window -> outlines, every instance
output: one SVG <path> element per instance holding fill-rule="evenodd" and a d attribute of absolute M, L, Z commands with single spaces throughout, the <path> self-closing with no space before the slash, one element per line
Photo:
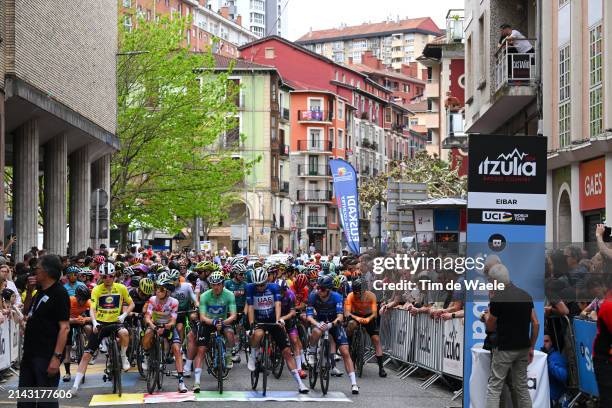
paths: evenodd
<path fill-rule="evenodd" d="M 123 24 L 126 31 L 131 32 L 132 30 L 132 21 L 131 16 L 127 15 L 124 16 Z"/>
<path fill-rule="evenodd" d="M 485 27 L 485 17 L 484 15 L 479 18 L 478 22 L 479 32 L 479 45 L 478 43 L 479 51 L 479 78 L 480 82 L 485 81 L 486 75 L 486 67 L 488 64 L 488 58 L 489 54 L 488 50 L 486 46 L 485 36 L 486 32 Z"/>
<path fill-rule="evenodd" d="M 321 98 L 309 98 L 308 101 L 309 109 L 307 110 L 316 111 L 321 111 L 322 109 L 323 103 L 323 99 Z"/>
<path fill-rule="evenodd" d="M 309 131 L 308 135 L 309 141 L 309 146 L 319 149 L 323 147 L 323 142 L 322 129 L 314 129 L 310 128 Z"/>
<path fill-rule="evenodd" d="M 337 141 L 336 148 L 339 149 L 344 149 L 344 132 L 342 129 L 338 129 L 337 132 Z"/>
<path fill-rule="evenodd" d="M 147 9 L 146 12 L 146 21 L 151 21 L 152 15 L 152 11 L 149 9 Z"/>
<path fill-rule="evenodd" d="M 329 137 L 328 140 L 330 141 L 332 148 L 335 147 L 335 135 L 334 128 L 329 128 L 328 133 L 329 133 Z"/>
<path fill-rule="evenodd" d="M 127 8 L 131 8 L 131 0 L 124 0 L 122 1 L 123 7 Z"/>
<path fill-rule="evenodd" d="M 602 25 L 601 22 L 589 30 L 589 75 L 590 79 L 589 100 L 589 121 L 590 137 L 598 136 L 602 131 L 603 124 L 602 117 L 603 108 L 602 97 Z"/>
<path fill-rule="evenodd" d="M 275 57 L 275 49 L 272 47 L 268 48 L 265 48 L 265 58 L 268 59 L 274 59 Z"/>
<path fill-rule="evenodd" d="M 261 0 L 251 0 L 250 3 L 250 8 L 254 10 L 257 10 L 264 11 L 264 2 Z"/>
<path fill-rule="evenodd" d="M 418 124 L 418 118 L 411 118 L 410 121 L 410 125 L 413 126 L 419 125 Z"/>
<path fill-rule="evenodd" d="M 344 120 L 344 102 L 340 101 L 338 101 L 338 120 Z"/>
<path fill-rule="evenodd" d="M 570 45 L 568 44 L 559 49 L 559 119 L 559 146 L 562 147 L 569 145 L 570 141 L 570 112 L 571 108 L 570 93 Z"/>
<path fill-rule="evenodd" d="M 260 24 L 264 25 L 264 15 L 259 13 L 250 13 L 250 21 L 251 23 Z"/>
<path fill-rule="evenodd" d="M 190 46 L 191 42 L 191 30 L 187 30 L 186 37 L 186 41 L 188 46 Z"/>

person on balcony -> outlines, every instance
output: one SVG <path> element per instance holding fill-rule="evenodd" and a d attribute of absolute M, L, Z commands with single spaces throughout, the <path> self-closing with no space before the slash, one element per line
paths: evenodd
<path fill-rule="evenodd" d="M 500 41 L 499 48 L 503 47 L 507 42 L 508 46 L 508 53 L 533 53 L 534 49 L 532 45 L 520 31 L 514 30 L 510 24 L 505 23 L 500 26 L 500 31 L 501 37 Z"/>

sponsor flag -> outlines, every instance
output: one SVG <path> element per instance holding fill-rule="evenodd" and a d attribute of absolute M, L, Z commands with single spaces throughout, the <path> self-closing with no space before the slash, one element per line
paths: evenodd
<path fill-rule="evenodd" d="M 359 206 L 356 171 L 351 164 L 341 159 L 334 159 L 329 161 L 329 164 L 333 178 L 335 198 L 340 217 L 341 224 L 344 231 L 348 246 L 351 252 L 358 255 L 360 251 L 359 220 Z"/>

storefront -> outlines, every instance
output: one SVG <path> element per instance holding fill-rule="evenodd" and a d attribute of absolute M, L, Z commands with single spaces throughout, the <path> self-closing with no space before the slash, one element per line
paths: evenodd
<path fill-rule="evenodd" d="M 579 184 L 580 199 L 579 203 L 584 222 L 584 242 L 595 242 L 595 229 L 596 225 L 603 222 L 605 217 L 605 157 L 599 158 L 580 163 L 579 175 L 580 185 Z"/>

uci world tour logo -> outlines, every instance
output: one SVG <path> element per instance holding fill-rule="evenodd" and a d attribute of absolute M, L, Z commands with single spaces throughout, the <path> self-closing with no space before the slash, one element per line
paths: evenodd
<path fill-rule="evenodd" d="M 484 160 L 479 163 L 478 170 L 479 175 L 487 176 L 500 181 L 528 181 L 530 177 L 535 177 L 537 172 L 535 156 L 522 152 L 515 148 L 512 152 L 505 154 L 499 154 L 496 159 L 492 160 L 487 156 Z"/>

